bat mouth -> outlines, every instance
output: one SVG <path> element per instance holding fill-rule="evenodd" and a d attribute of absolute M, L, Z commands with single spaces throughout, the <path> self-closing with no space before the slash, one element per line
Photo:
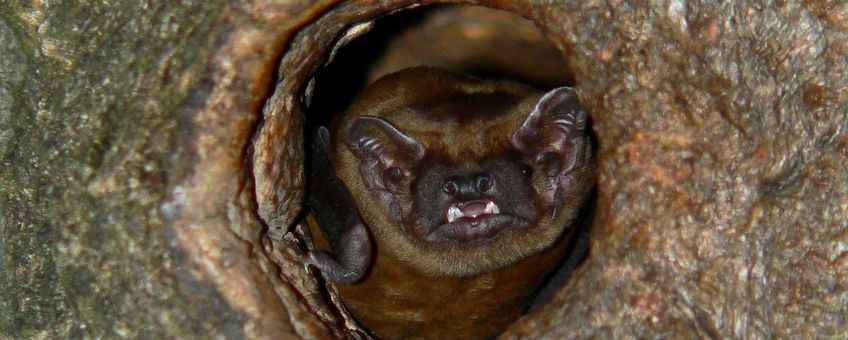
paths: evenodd
<path fill-rule="evenodd" d="M 458 220 L 473 221 L 478 220 L 487 216 L 498 215 L 502 212 L 500 208 L 492 199 L 484 199 L 482 200 L 477 200 L 454 203 L 446 210 L 446 219 L 448 223 L 452 223 Z"/>
<path fill-rule="evenodd" d="M 483 241 L 496 237 L 501 231 L 521 225 L 519 218 L 501 209 L 497 202 L 489 198 L 454 203 L 446 209 L 443 223 L 432 230 L 427 236 L 428 241 L 445 241 L 452 240 L 464 242 L 477 241 Z"/>

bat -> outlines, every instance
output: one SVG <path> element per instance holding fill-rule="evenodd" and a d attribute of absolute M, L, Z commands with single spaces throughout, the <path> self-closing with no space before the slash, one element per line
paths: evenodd
<path fill-rule="evenodd" d="M 320 230 L 313 227 L 318 250 L 310 252 L 306 265 L 315 267 L 336 284 L 345 306 L 362 325 L 379 338 L 488 338 L 499 334 L 525 310 L 529 301 L 562 259 L 580 211 L 594 184 L 591 145 L 586 129 L 588 114 L 570 87 L 560 87 L 546 92 L 512 81 L 477 78 L 430 67 L 414 67 L 383 76 L 359 94 L 350 107 L 330 124 L 330 128 L 318 128 L 312 144 L 311 179 L 308 202 Z"/>

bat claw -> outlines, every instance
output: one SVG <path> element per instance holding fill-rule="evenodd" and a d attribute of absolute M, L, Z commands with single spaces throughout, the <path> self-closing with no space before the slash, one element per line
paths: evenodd
<path fill-rule="evenodd" d="M 354 267 L 340 263 L 325 253 L 316 251 L 310 251 L 304 265 L 307 272 L 311 272 L 309 268 L 314 267 L 318 269 L 328 279 L 336 283 L 349 284 L 357 282 L 363 277 L 364 271 L 362 270 L 358 270 Z"/>
<path fill-rule="evenodd" d="M 310 251 L 309 250 L 307 259 L 305 260 L 303 264 L 304 270 L 308 273 L 312 274 L 313 272 L 312 267 L 320 269 L 316 261 L 314 251 Z"/>

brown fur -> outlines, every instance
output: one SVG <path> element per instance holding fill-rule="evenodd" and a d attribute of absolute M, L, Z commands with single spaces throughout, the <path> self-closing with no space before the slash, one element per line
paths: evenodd
<path fill-rule="evenodd" d="M 337 286 L 346 306 L 362 325 L 379 338 L 387 339 L 410 338 L 449 339 L 469 339 L 492 338 L 501 332 L 521 315 L 539 284 L 564 255 L 572 231 L 568 230 L 557 245 L 508 267 L 495 271 L 467 277 L 435 277 L 424 274 L 406 265 L 391 252 L 383 248 L 378 241 L 377 256 L 374 265 L 367 279 L 358 284 Z M 331 251 L 329 246 L 316 225 L 310 226 L 318 248 L 325 251 Z"/>

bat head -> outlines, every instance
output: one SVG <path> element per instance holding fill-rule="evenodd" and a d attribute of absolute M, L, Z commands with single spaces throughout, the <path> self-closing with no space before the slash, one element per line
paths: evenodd
<path fill-rule="evenodd" d="M 542 93 L 519 84 L 478 79 L 432 69 L 413 69 L 388 76 L 370 87 L 350 109 L 339 140 L 352 155 L 347 183 L 358 203 L 364 219 L 384 249 L 397 249 L 399 255 L 422 271 L 436 275 L 471 275 L 500 268 L 546 249 L 563 238 L 564 231 L 574 220 L 591 186 L 590 148 L 586 131 L 587 114 L 570 87 L 561 87 Z"/>

